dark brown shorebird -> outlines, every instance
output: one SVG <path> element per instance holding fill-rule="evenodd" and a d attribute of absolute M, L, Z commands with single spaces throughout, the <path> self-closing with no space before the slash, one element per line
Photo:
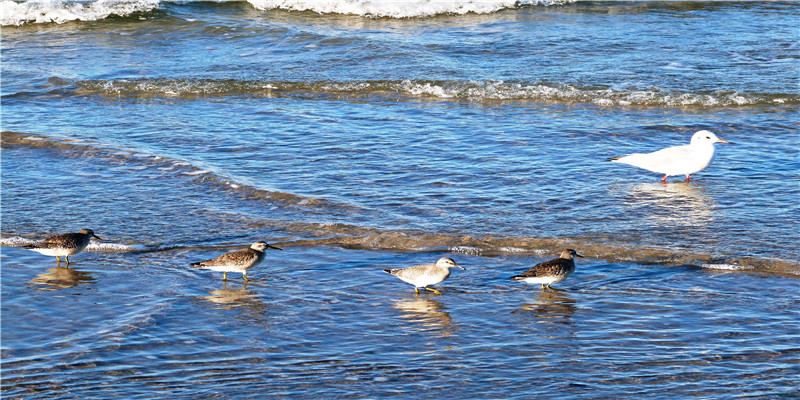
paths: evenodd
<path fill-rule="evenodd" d="M 450 274 L 450 267 L 456 267 L 465 270 L 465 268 L 458 265 L 451 258 L 441 257 L 436 263 L 412 266 L 406 268 L 384 269 L 383 271 L 397 277 L 405 282 L 413 284 L 418 295 L 420 287 L 424 288 L 437 294 L 442 294 L 437 290 L 427 286 L 437 284 L 448 278 Z"/>
<path fill-rule="evenodd" d="M 551 284 L 560 282 L 566 280 L 575 270 L 575 263 L 573 257 L 584 257 L 572 249 L 566 249 L 561 254 L 559 258 L 540 263 L 534 266 L 522 274 L 511 277 L 510 279 L 516 281 L 521 281 L 533 284 L 541 284 L 543 289 L 550 289 Z"/>
<path fill-rule="evenodd" d="M 61 262 L 60 256 L 64 257 L 68 267 L 70 262 L 68 257 L 82 252 L 89 244 L 92 237 L 101 240 L 91 229 L 83 229 L 76 233 L 66 233 L 53 236 L 46 239 L 41 243 L 25 246 L 23 248 L 35 251 L 43 255 L 54 256 L 58 259 L 57 265 Z"/>
<path fill-rule="evenodd" d="M 248 248 L 229 252 L 212 259 L 205 261 L 190 264 L 195 268 L 209 269 L 214 271 L 223 272 L 223 280 L 227 280 L 227 272 L 241 272 L 246 282 L 249 280 L 246 274 L 247 270 L 263 261 L 266 249 L 271 249 L 282 250 L 282 249 L 268 244 L 262 240 L 254 243 Z"/>

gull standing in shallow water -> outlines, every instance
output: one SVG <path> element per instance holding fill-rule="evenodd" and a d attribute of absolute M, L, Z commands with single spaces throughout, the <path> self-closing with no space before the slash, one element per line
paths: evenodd
<path fill-rule="evenodd" d="M 69 256 L 82 252 L 89 244 L 92 237 L 101 240 L 91 229 L 83 229 L 76 233 L 69 233 L 52 236 L 40 243 L 26 246 L 23 248 L 35 251 L 43 255 L 56 256 L 59 265 L 61 261 L 60 256 L 64 256 L 68 267 L 69 265 Z"/>
<path fill-rule="evenodd" d="M 450 268 L 455 267 L 467 270 L 456 263 L 453 259 L 446 257 L 441 257 L 436 263 L 432 264 L 417 265 L 405 268 L 385 269 L 383 271 L 397 277 L 405 282 L 414 285 L 416 293 L 420 293 L 418 287 L 422 287 L 437 294 L 442 294 L 437 290 L 427 286 L 437 284 L 448 278 L 450 274 Z"/>
<path fill-rule="evenodd" d="M 573 249 L 566 249 L 561 254 L 559 258 L 540 263 L 534 266 L 522 274 L 511 277 L 510 279 L 516 281 L 522 281 L 527 283 L 536 284 L 538 283 L 542 285 L 542 289 L 550 289 L 551 284 L 560 282 L 566 280 L 575 270 L 575 264 L 573 256 L 584 258 Z"/>
<path fill-rule="evenodd" d="M 686 181 L 691 180 L 690 175 L 706 168 L 711 161 L 714 154 L 714 143 L 731 143 L 723 139 L 719 138 L 712 132 L 702 129 L 694 134 L 689 145 L 669 147 L 650 153 L 634 153 L 626 156 L 611 158 L 610 161 L 626 164 L 652 171 L 665 174 L 661 181 L 665 183 L 668 176 L 686 175 Z"/>
<path fill-rule="evenodd" d="M 242 272 L 245 281 L 249 281 L 246 274 L 247 270 L 263 261 L 265 255 L 264 252 L 267 248 L 279 250 L 283 249 L 268 244 L 262 240 L 254 243 L 248 248 L 229 252 L 212 259 L 205 261 L 190 264 L 195 268 L 200 268 L 223 272 L 223 280 L 226 281 L 228 272 Z"/>

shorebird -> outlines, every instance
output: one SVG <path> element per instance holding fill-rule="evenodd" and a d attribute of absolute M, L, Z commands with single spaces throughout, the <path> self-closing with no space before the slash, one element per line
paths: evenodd
<path fill-rule="evenodd" d="M 259 241 L 252 244 L 249 248 L 232 251 L 221 255 L 215 258 L 205 261 L 190 264 L 195 268 L 200 268 L 223 272 L 223 280 L 226 281 L 228 272 L 242 272 L 245 281 L 249 281 L 246 274 L 247 270 L 263 261 L 265 255 L 264 250 L 269 249 L 283 250 L 282 249 L 268 244 L 263 241 Z"/>
<path fill-rule="evenodd" d="M 559 258 L 540 263 L 534 266 L 522 274 L 511 277 L 510 279 L 516 281 L 522 281 L 533 284 L 538 283 L 542 285 L 542 289 L 549 289 L 551 284 L 560 282 L 566 280 L 575 270 L 575 264 L 573 256 L 584 258 L 573 249 L 566 249 L 561 254 Z"/>
<path fill-rule="evenodd" d="M 383 271 L 397 277 L 403 281 L 414 285 L 417 295 L 420 287 L 424 288 L 437 294 L 442 294 L 438 290 L 427 287 L 430 285 L 438 284 L 450 276 L 450 268 L 455 267 L 465 270 L 465 268 L 458 265 L 451 258 L 445 257 L 441 257 L 436 263 L 412 266 L 406 268 L 384 269 Z"/>
<path fill-rule="evenodd" d="M 91 229 L 83 229 L 76 233 L 67 233 L 53 236 L 46 239 L 42 243 L 24 246 L 24 248 L 34 251 L 44 255 L 52 256 L 56 256 L 59 265 L 61 261 L 60 257 L 64 256 L 68 267 L 70 262 L 68 258 L 71 255 L 77 254 L 83 251 L 88 245 L 92 237 L 101 240 Z"/>
<path fill-rule="evenodd" d="M 652 171 L 665 174 L 661 181 L 666 183 L 667 177 L 677 175 L 686 175 L 686 180 L 691 181 L 690 175 L 706 168 L 712 160 L 714 153 L 714 143 L 731 143 L 723 139 L 719 138 L 712 132 L 702 129 L 694 134 L 689 145 L 669 147 L 650 153 L 634 153 L 626 156 L 611 158 L 610 161 L 626 164 Z"/>

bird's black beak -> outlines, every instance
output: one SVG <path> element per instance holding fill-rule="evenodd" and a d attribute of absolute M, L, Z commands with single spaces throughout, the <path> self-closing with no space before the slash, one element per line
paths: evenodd
<path fill-rule="evenodd" d="M 278 247 L 267 244 L 267 248 L 278 250 L 283 250 L 283 249 Z"/>
<path fill-rule="evenodd" d="M 96 235 L 92 234 L 92 238 L 93 237 L 98 240 L 101 241 L 103 241 L 103 239 L 102 239 Z"/>
<path fill-rule="evenodd" d="M 583 258 L 585 257 L 577 253 L 576 253 L 573 255 L 581 258 Z"/>

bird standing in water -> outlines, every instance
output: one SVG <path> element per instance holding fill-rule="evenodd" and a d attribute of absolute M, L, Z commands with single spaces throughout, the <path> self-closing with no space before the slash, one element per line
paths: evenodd
<path fill-rule="evenodd" d="M 190 264 L 195 268 L 200 268 L 223 272 L 223 280 L 226 281 L 228 272 L 242 272 L 245 281 L 249 281 L 246 274 L 247 270 L 263 261 L 265 255 L 264 252 L 267 248 L 279 250 L 283 249 L 268 244 L 262 240 L 254 243 L 248 248 L 229 252 L 212 259 L 205 261 Z"/>
<path fill-rule="evenodd" d="M 442 294 L 437 290 L 427 286 L 437 284 L 448 278 L 450 274 L 450 268 L 455 267 L 467 270 L 459 265 L 452 259 L 447 257 L 442 257 L 435 263 L 431 264 L 417 265 L 405 268 L 385 269 L 383 271 L 397 277 L 405 282 L 412 284 L 415 287 L 415 291 L 418 295 L 420 287 L 424 288 L 437 294 Z"/>
<path fill-rule="evenodd" d="M 573 257 L 584 257 L 572 249 L 566 249 L 561 254 L 559 258 L 540 263 L 534 266 L 522 274 L 511 277 L 510 279 L 516 281 L 521 281 L 533 284 L 541 284 L 543 289 L 550 289 L 550 285 L 566 280 L 575 270 L 575 263 Z"/>
<path fill-rule="evenodd" d="M 70 263 L 68 256 L 82 252 L 89 244 L 92 237 L 101 240 L 91 229 L 83 229 L 76 233 L 66 233 L 53 236 L 46 239 L 41 243 L 25 246 L 24 248 L 30 250 L 35 251 L 41 254 L 51 256 L 56 256 L 59 265 L 61 261 L 60 257 L 64 256 L 68 267 Z"/>
<path fill-rule="evenodd" d="M 686 175 L 686 180 L 691 181 L 690 175 L 706 168 L 710 163 L 714 154 L 714 143 L 731 143 L 723 139 L 719 138 L 712 132 L 702 129 L 694 134 L 689 145 L 669 147 L 650 153 L 634 153 L 626 156 L 611 158 L 609 161 L 631 165 L 651 171 L 666 174 L 661 180 L 664 184 L 669 176 L 680 175 Z"/>

